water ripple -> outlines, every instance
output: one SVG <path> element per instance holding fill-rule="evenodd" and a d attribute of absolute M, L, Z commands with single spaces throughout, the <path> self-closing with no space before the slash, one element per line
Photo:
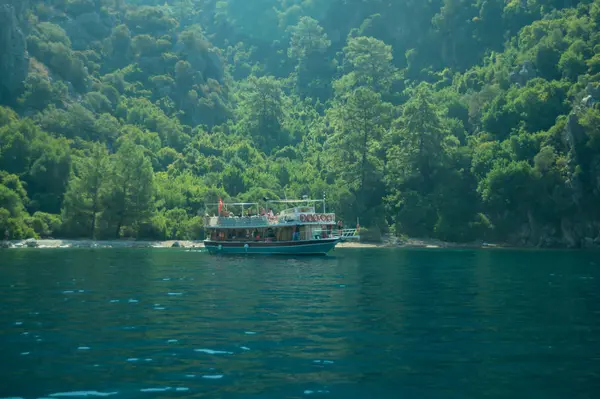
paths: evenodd
<path fill-rule="evenodd" d="M 196 349 L 193 351 L 198 352 L 200 352 L 210 354 L 233 354 L 233 352 L 225 351 L 214 350 L 208 349 Z"/>

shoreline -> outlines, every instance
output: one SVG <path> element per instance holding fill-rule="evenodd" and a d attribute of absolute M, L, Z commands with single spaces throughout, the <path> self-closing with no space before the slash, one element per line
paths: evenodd
<path fill-rule="evenodd" d="M 176 240 L 158 241 L 112 240 L 68 239 L 29 239 L 23 240 L 0 241 L 0 248 L 93 248 L 204 248 L 204 241 Z"/>
<path fill-rule="evenodd" d="M 118 248 L 195 248 L 200 249 L 204 248 L 204 241 L 178 240 L 155 241 L 117 240 L 64 239 L 28 239 L 26 240 L 18 240 L 0 241 L 0 248 Z M 397 240 L 392 242 L 372 243 L 362 243 L 349 241 L 340 243 L 335 248 L 361 248 L 365 249 L 382 248 L 399 248 L 458 249 L 501 248 L 517 248 L 510 246 L 486 243 L 453 243 L 432 239 L 408 239 L 404 241 Z"/>
<path fill-rule="evenodd" d="M 111 248 L 118 249 L 145 249 L 154 248 L 158 249 L 179 248 L 205 250 L 204 242 L 200 240 L 168 240 L 164 241 L 132 240 L 100 240 L 78 239 L 28 239 L 26 240 L 18 240 L 0 241 L 0 249 L 36 248 L 43 249 L 63 249 L 72 248 L 107 249 Z M 532 246 L 519 246 L 504 244 L 482 242 L 460 243 L 446 242 L 434 239 L 420 239 L 410 238 L 405 240 L 392 240 L 379 243 L 364 243 L 348 241 L 336 244 L 336 249 L 445 249 L 471 250 L 482 249 L 517 249 L 522 250 L 533 249 L 556 250 L 580 250 L 584 248 L 539 248 Z M 592 250 L 598 250 L 598 248 L 586 248 Z"/>
<path fill-rule="evenodd" d="M 462 243 L 446 242 L 434 239 L 422 239 L 410 238 L 404 241 L 398 240 L 394 242 L 370 243 L 345 242 L 337 245 L 337 248 L 414 248 L 437 249 L 477 249 L 500 248 L 519 248 L 507 245 L 483 242 L 473 243 Z"/>

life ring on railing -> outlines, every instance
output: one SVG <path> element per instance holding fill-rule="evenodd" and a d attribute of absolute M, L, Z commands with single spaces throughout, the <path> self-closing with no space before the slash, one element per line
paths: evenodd
<path fill-rule="evenodd" d="M 302 214 L 300 216 L 300 220 L 301 222 L 305 222 L 306 220 L 306 215 Z"/>
<path fill-rule="evenodd" d="M 327 215 L 327 221 L 330 222 L 333 220 L 333 216 L 331 215 Z"/>
<path fill-rule="evenodd" d="M 311 222 L 315 222 L 316 220 L 316 216 L 317 215 L 313 214 L 311 216 Z"/>
<path fill-rule="evenodd" d="M 325 214 L 321 214 L 320 216 L 320 220 L 323 222 L 325 222 L 327 220 L 327 216 Z"/>

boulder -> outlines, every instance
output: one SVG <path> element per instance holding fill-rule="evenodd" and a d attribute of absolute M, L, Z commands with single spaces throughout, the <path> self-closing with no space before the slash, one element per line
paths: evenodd
<path fill-rule="evenodd" d="M 595 103 L 594 99 L 592 95 L 588 95 L 583 98 L 581 103 L 582 105 L 583 106 L 589 108 L 593 107 L 594 103 Z"/>
<path fill-rule="evenodd" d="M 25 240 L 25 246 L 29 247 L 30 248 L 34 248 L 38 247 L 38 244 L 36 240 L 32 238 Z"/>
<path fill-rule="evenodd" d="M 174 242 L 171 247 L 174 248 L 179 248 L 183 246 L 178 242 Z"/>

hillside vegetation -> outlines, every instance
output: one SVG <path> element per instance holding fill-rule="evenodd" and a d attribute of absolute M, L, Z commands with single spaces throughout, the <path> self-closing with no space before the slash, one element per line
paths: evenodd
<path fill-rule="evenodd" d="M 449 241 L 496 240 L 518 245 L 589 247 L 600 243 L 600 0 L 251 0 L 0 0 L 0 231 L 14 239 L 34 236 L 159 239 L 201 238 L 203 204 L 221 198 L 243 201 L 300 196 L 323 197 L 348 225 L 360 217 L 365 236 L 376 239 L 381 233 L 436 238 Z"/>

